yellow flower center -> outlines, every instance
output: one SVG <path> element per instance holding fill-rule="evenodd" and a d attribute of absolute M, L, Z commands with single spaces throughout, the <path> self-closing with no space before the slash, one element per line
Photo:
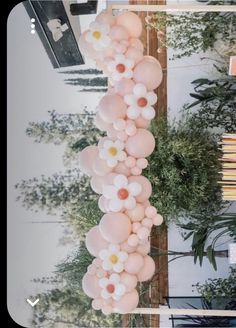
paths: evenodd
<path fill-rule="evenodd" d="M 94 31 L 92 35 L 93 35 L 94 38 L 98 40 L 99 39 L 101 38 L 101 33 L 98 31 Z"/>
<path fill-rule="evenodd" d="M 114 254 L 112 254 L 109 258 L 109 259 L 112 264 L 116 264 L 118 261 L 118 257 Z"/>
<path fill-rule="evenodd" d="M 113 147 L 110 147 L 108 150 L 109 154 L 112 156 L 116 156 L 118 151 L 117 152 L 117 148 Z"/>

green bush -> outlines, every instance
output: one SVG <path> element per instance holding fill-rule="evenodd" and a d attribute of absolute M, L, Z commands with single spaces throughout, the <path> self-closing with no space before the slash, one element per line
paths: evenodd
<path fill-rule="evenodd" d="M 217 184 L 219 167 L 219 161 L 220 153 L 218 149 L 217 141 L 214 136 L 204 129 L 195 129 L 186 122 L 171 126 L 167 124 L 164 119 L 160 119 L 153 124 L 151 129 L 156 141 L 156 147 L 153 153 L 149 158 L 149 163 L 148 168 L 144 171 L 144 175 L 152 182 L 153 191 L 150 201 L 167 220 L 178 220 L 180 216 L 191 215 L 191 213 L 211 213 L 217 211 L 221 205 L 221 194 L 219 185 Z"/>
<path fill-rule="evenodd" d="M 231 267 L 230 270 L 230 274 L 228 278 L 226 278 L 208 279 L 205 283 L 202 284 L 198 283 L 197 284 L 193 286 L 196 287 L 197 291 L 209 302 L 211 302 L 215 299 L 223 297 L 231 299 L 236 297 L 236 270 Z"/>

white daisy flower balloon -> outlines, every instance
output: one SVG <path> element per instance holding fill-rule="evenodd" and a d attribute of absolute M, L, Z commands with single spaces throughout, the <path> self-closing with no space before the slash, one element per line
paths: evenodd
<path fill-rule="evenodd" d="M 99 280 L 99 286 L 102 288 L 101 295 L 103 299 L 107 300 L 111 298 L 117 301 L 118 300 L 125 294 L 126 290 L 126 289 L 125 285 L 120 282 L 120 277 L 118 274 L 114 273 L 108 278 L 103 278 Z"/>
<path fill-rule="evenodd" d="M 104 159 L 109 167 L 115 167 L 118 163 L 120 160 L 121 162 L 125 160 L 127 156 L 126 152 L 124 151 L 125 145 L 122 141 L 118 140 L 114 141 L 110 140 L 106 140 L 103 144 L 104 145 L 100 148 L 99 153 L 100 158 Z"/>
<path fill-rule="evenodd" d="M 124 96 L 124 100 L 127 105 L 129 105 L 128 109 L 127 110 L 127 117 L 131 119 L 136 119 L 140 116 L 147 120 L 152 120 L 155 116 L 155 111 L 153 107 L 152 106 L 156 103 L 157 99 L 157 95 L 152 91 L 147 91 L 146 85 L 139 83 L 134 86 L 132 94 L 128 94 Z"/>
<path fill-rule="evenodd" d="M 132 68 L 134 67 L 134 60 L 127 58 L 122 54 L 117 54 L 116 56 L 115 54 L 114 60 L 112 60 L 109 62 L 107 67 L 110 72 L 111 72 L 111 76 L 114 81 L 119 81 L 124 78 L 129 79 L 133 77 L 133 72 Z"/>
<path fill-rule="evenodd" d="M 120 246 L 115 244 L 110 244 L 108 248 L 109 249 L 104 249 L 99 252 L 99 257 L 102 261 L 102 268 L 107 271 L 112 270 L 118 273 L 122 272 L 124 269 L 124 263 L 127 259 L 128 258 L 128 254 L 120 249 Z"/>
<path fill-rule="evenodd" d="M 103 50 L 108 47 L 111 41 L 110 37 L 108 35 L 110 28 L 108 24 L 100 23 L 96 22 L 92 22 L 89 27 L 89 31 L 86 33 L 85 38 L 87 42 L 92 43 L 94 49 L 98 51 Z"/>
<path fill-rule="evenodd" d="M 113 183 L 113 185 L 108 185 L 103 187 L 103 196 L 109 201 L 108 204 L 110 211 L 114 212 L 118 212 L 124 209 L 126 209 L 130 210 L 134 208 L 135 208 L 136 204 L 136 198 L 134 198 L 140 194 L 142 190 L 142 186 L 138 183 L 137 182 L 133 182 L 129 183 L 127 177 L 121 174 L 119 174 L 114 178 Z"/>

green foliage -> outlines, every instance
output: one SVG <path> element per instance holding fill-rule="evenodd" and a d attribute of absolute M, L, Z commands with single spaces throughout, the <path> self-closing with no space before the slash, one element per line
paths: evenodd
<path fill-rule="evenodd" d="M 189 94 L 196 100 L 191 104 L 183 109 L 188 110 L 198 105 L 198 111 L 192 114 L 191 121 L 192 119 L 192 123 L 198 127 L 207 128 L 220 128 L 224 130 L 229 133 L 236 133 L 236 110 L 235 112 L 236 104 L 236 78 L 233 76 L 228 76 L 224 73 L 223 77 L 217 79 L 211 80 L 205 78 L 201 79 L 194 80 L 192 83 L 194 86 L 195 93 Z"/>
<path fill-rule="evenodd" d="M 173 220 L 178 221 L 180 216 L 191 215 L 193 213 L 213 213 L 221 207 L 221 194 L 219 185 L 217 184 L 219 167 L 219 152 L 217 142 L 214 136 L 204 129 L 195 129 L 186 122 L 180 123 L 170 126 L 163 119 L 159 119 L 152 127 L 152 133 L 154 134 L 156 142 L 156 147 L 153 153 L 149 158 L 149 163 L 148 168 L 144 171 L 144 175 L 152 182 L 153 192 L 150 201 L 167 220 Z"/>
<path fill-rule="evenodd" d="M 77 168 L 73 170 L 68 170 L 63 173 L 57 173 L 49 177 L 42 175 L 41 178 L 34 178 L 27 180 L 23 180 L 15 186 L 20 192 L 17 200 L 22 202 L 23 206 L 29 209 L 37 211 L 42 209 L 51 215 L 55 215 L 59 216 L 68 223 L 72 224 L 76 232 L 81 239 L 83 239 L 85 234 L 90 228 L 98 223 L 103 213 L 98 209 L 98 196 L 94 194 L 90 186 L 89 178 L 81 174 Z"/>
<path fill-rule="evenodd" d="M 78 152 L 87 146 L 98 142 L 98 138 L 104 134 L 96 128 L 93 122 L 94 118 L 94 114 L 88 113 L 85 109 L 85 112 L 80 114 L 61 114 L 54 111 L 49 111 L 49 120 L 40 122 L 30 122 L 28 128 L 26 129 L 26 133 L 28 136 L 33 138 L 35 142 L 40 143 L 52 143 L 56 145 L 66 144 L 66 148 L 64 156 L 64 163 L 68 165 L 72 163 L 72 161 L 77 159 Z"/>
<path fill-rule="evenodd" d="M 231 267 L 229 276 L 230 277 L 226 278 L 208 279 L 204 284 L 196 283 L 198 284 L 194 285 L 199 293 L 209 302 L 211 302 L 215 299 L 224 297 L 229 299 L 236 298 L 236 270 L 232 268 Z"/>
<path fill-rule="evenodd" d="M 147 28 L 154 28 L 159 33 L 163 33 L 167 27 L 167 31 L 164 42 L 162 40 L 162 46 L 165 47 L 172 48 L 177 51 L 173 58 L 180 58 L 201 52 L 205 52 L 208 50 L 215 50 L 216 42 L 220 40 L 227 44 L 228 51 L 227 56 L 232 55 L 235 51 L 236 43 L 235 39 L 236 29 L 236 16 L 234 12 L 225 12 L 227 13 L 213 12 L 185 13 L 177 14 L 163 13 L 159 12 L 147 18 Z M 228 0 L 224 1 L 210 1 L 207 3 L 212 5 L 217 4 L 227 5 L 236 3 L 236 0 Z"/>
<path fill-rule="evenodd" d="M 196 263 L 198 259 L 201 266 L 202 266 L 204 256 L 204 252 L 206 251 L 206 255 L 209 261 L 212 265 L 215 270 L 217 270 L 216 259 L 215 260 L 217 243 L 223 235 L 228 235 L 236 240 L 236 214 L 232 213 L 224 213 L 226 214 L 210 215 L 193 215 L 188 223 L 177 224 L 182 228 L 187 231 L 184 235 L 184 241 L 192 237 L 192 243 L 191 247 L 194 252 L 194 262 Z"/>
<path fill-rule="evenodd" d="M 62 327 L 66 328 L 73 327 L 120 327 L 121 324 L 119 315 L 104 316 L 100 311 L 93 310 L 91 306 L 91 299 L 84 294 L 81 285 L 82 278 L 86 271 L 88 265 L 91 263 L 92 259 L 83 242 L 80 247 L 74 254 L 58 265 L 55 274 L 55 278 L 50 280 L 52 288 L 45 292 L 39 294 L 33 297 L 41 299 L 40 301 L 34 309 L 33 315 L 32 326 L 35 327 L 57 328 Z"/>

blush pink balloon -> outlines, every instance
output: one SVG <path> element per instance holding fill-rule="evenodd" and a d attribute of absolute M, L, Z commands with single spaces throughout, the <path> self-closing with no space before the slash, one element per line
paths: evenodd
<path fill-rule="evenodd" d="M 123 96 L 127 94 L 132 94 L 135 83 L 130 79 L 122 79 L 116 83 L 114 87 L 116 92 L 117 93 L 121 96 Z"/>
<path fill-rule="evenodd" d="M 100 115 L 99 112 L 97 112 L 94 120 L 94 123 L 97 128 L 102 131 L 105 131 L 112 125 L 108 123 L 103 120 Z"/>
<path fill-rule="evenodd" d="M 126 148 L 125 146 L 126 151 L 129 155 L 137 158 L 141 158 L 148 157 L 153 151 L 155 147 L 155 140 L 152 134 L 152 133 L 147 130 L 143 129 L 137 129 L 137 131 L 135 135 L 129 137 L 126 142 Z"/>
<path fill-rule="evenodd" d="M 109 201 L 103 196 L 101 196 L 98 201 L 98 206 L 100 210 L 104 213 L 110 212 L 109 211 Z"/>
<path fill-rule="evenodd" d="M 116 21 L 115 15 L 114 17 L 112 14 L 105 12 L 107 11 L 102 11 L 101 13 L 97 15 L 95 21 L 100 22 L 98 23 L 109 24 L 107 25 L 111 26 L 115 25 Z"/>
<path fill-rule="evenodd" d="M 151 246 L 150 245 L 150 241 L 147 241 L 146 243 L 139 245 L 138 246 L 136 251 L 142 255 L 144 256 L 148 254 L 150 251 Z"/>
<path fill-rule="evenodd" d="M 139 296 L 137 291 L 138 290 L 134 289 L 130 292 L 123 295 L 119 301 L 115 301 L 113 306 L 114 306 L 115 311 L 116 311 L 121 314 L 124 314 L 132 312 L 138 305 L 139 300 Z"/>
<path fill-rule="evenodd" d="M 106 133 L 107 131 L 107 135 L 110 139 L 115 140 L 117 140 L 117 132 L 118 134 L 117 129 L 116 131 L 112 125 L 111 125 L 107 128 Z"/>
<path fill-rule="evenodd" d="M 125 118 L 126 114 L 126 110 L 127 108 L 122 98 L 118 95 L 105 95 L 100 101 L 98 106 L 99 110 L 99 114 L 102 119 L 106 122 L 108 123 L 112 123 L 116 120 L 120 118 Z"/>
<path fill-rule="evenodd" d="M 102 159 L 98 156 L 94 161 L 92 167 L 94 171 L 95 174 L 99 176 L 104 176 L 109 173 L 112 172 L 113 168 L 109 167 L 106 162 L 106 161 Z"/>
<path fill-rule="evenodd" d="M 101 292 L 101 288 L 99 286 L 99 280 L 94 274 L 94 276 L 87 273 L 86 273 L 83 278 L 82 281 L 82 287 L 85 294 L 91 298 L 99 298 Z"/>
<path fill-rule="evenodd" d="M 91 180 L 90 181 L 90 185 L 93 191 L 98 194 L 102 194 L 103 190 L 103 177 L 99 176 L 92 176 Z"/>
<path fill-rule="evenodd" d="M 142 203 L 146 201 L 151 195 L 152 191 L 152 187 L 150 182 L 146 177 L 142 176 L 132 176 L 128 178 L 129 182 L 135 182 L 139 183 L 142 187 L 142 189 L 141 193 L 137 196 L 136 195 L 136 200 L 140 203 Z"/>
<path fill-rule="evenodd" d="M 94 161 L 98 156 L 98 148 L 95 146 L 89 146 L 85 148 L 80 152 L 78 160 L 79 166 L 82 172 L 89 176 L 95 175 L 94 174 L 93 165 Z"/>
<path fill-rule="evenodd" d="M 137 128 L 143 128 L 147 129 L 150 125 L 151 121 L 149 120 L 144 119 L 142 116 L 140 116 L 135 120 L 135 124 Z"/>
<path fill-rule="evenodd" d="M 160 214 L 156 214 L 153 218 L 152 220 L 154 225 L 158 226 L 162 224 L 163 222 L 163 218 Z"/>
<path fill-rule="evenodd" d="M 136 252 L 129 254 L 128 258 L 125 263 L 125 271 L 128 273 L 133 274 L 137 274 L 141 269 L 144 263 L 143 258 L 143 256 Z"/>
<path fill-rule="evenodd" d="M 129 47 L 126 52 L 125 54 L 127 58 L 133 59 L 135 64 L 135 65 L 140 62 L 143 58 L 143 52 L 138 49 L 134 47 Z"/>
<path fill-rule="evenodd" d="M 146 281 L 150 279 L 151 279 L 155 272 L 155 263 L 153 259 L 149 256 L 147 255 L 142 259 L 144 260 L 144 264 L 142 268 L 137 275 L 138 281 L 141 282 Z"/>
<path fill-rule="evenodd" d="M 156 61 L 148 56 L 144 56 L 144 59 L 137 64 L 134 69 L 133 76 L 134 81 L 137 83 L 141 83 L 145 85 L 149 91 L 157 88 L 161 83 L 163 76 L 162 69 L 160 63 Z"/>
<path fill-rule="evenodd" d="M 131 210 L 127 210 L 126 213 L 133 222 L 140 221 L 144 218 L 144 215 L 145 211 L 143 205 L 139 204 L 138 205 L 137 203 L 135 208 Z"/>
<path fill-rule="evenodd" d="M 116 93 L 115 90 L 115 88 L 111 86 L 108 86 L 107 94 L 112 95 Z"/>
<path fill-rule="evenodd" d="M 136 247 L 130 246 L 127 242 L 126 240 L 125 242 L 121 244 L 121 250 L 126 252 L 129 253 L 133 253 L 136 249 Z"/>
<path fill-rule="evenodd" d="M 130 37 L 139 38 L 142 32 L 142 22 L 140 18 L 136 14 L 132 12 L 126 11 L 117 16 L 117 19 L 116 24 L 124 27 L 128 32 Z"/>
<path fill-rule="evenodd" d="M 123 163 L 122 162 L 118 163 L 114 170 L 117 174 L 122 174 L 126 176 L 129 176 L 130 174 L 130 169 L 126 167 L 127 166 Z"/>
<path fill-rule="evenodd" d="M 142 52 L 144 51 L 144 47 L 143 44 L 140 39 L 136 38 L 130 38 L 129 41 L 130 46 L 131 46 L 138 49 Z"/>
<path fill-rule="evenodd" d="M 97 298 L 99 299 L 95 299 L 91 302 L 93 303 L 91 304 L 93 309 L 97 310 L 101 310 L 103 303 L 102 299 Z"/>
<path fill-rule="evenodd" d="M 100 251 L 108 247 L 108 242 L 103 238 L 101 234 L 98 226 L 94 226 L 94 227 L 90 229 L 88 233 L 86 235 L 85 243 L 87 248 L 91 255 L 96 256 L 98 256 Z"/>
<path fill-rule="evenodd" d="M 99 224 L 99 228 L 102 235 L 104 239 L 105 239 L 111 243 L 121 243 L 127 240 L 128 237 L 131 232 L 131 222 L 129 218 L 125 214 L 121 213 L 108 213 L 103 216 Z"/>
<path fill-rule="evenodd" d="M 111 39 L 116 41 L 127 40 L 129 36 L 127 30 L 122 26 L 120 26 L 116 25 L 112 27 L 110 31 L 109 35 Z"/>
<path fill-rule="evenodd" d="M 125 272 L 122 272 L 120 275 L 120 279 L 121 283 L 123 283 L 124 284 L 126 288 L 126 292 L 130 292 L 131 291 L 135 288 L 136 288 L 137 284 L 137 277 L 134 275 L 129 274 Z"/>

